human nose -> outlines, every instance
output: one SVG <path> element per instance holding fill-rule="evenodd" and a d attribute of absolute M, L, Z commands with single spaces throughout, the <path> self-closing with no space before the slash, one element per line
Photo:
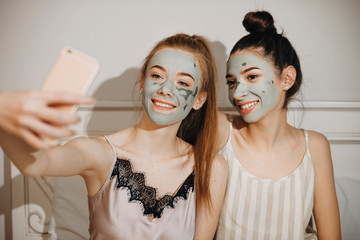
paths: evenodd
<path fill-rule="evenodd" d="M 172 86 L 173 87 L 170 79 L 167 80 L 162 84 L 157 93 L 160 95 L 171 97 L 173 96 L 172 90 Z"/>
<path fill-rule="evenodd" d="M 238 84 L 233 95 L 234 99 L 239 100 L 243 99 L 244 97 L 248 95 L 249 92 L 247 88 L 246 84 L 244 84 L 238 83 Z"/>

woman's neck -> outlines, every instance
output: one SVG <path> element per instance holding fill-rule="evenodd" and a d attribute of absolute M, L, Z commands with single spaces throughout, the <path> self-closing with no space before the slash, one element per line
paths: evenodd
<path fill-rule="evenodd" d="M 274 147 L 278 143 L 279 138 L 285 135 L 290 125 L 287 122 L 287 111 L 283 109 L 282 110 L 270 113 L 263 118 L 255 122 L 245 124 L 245 139 L 249 142 L 254 146 L 258 146 L 263 148 L 270 149 Z"/>
<path fill-rule="evenodd" d="M 181 141 L 176 135 L 179 128 L 181 122 L 176 123 L 164 126 L 158 125 L 154 123 L 144 113 L 139 123 L 136 125 L 134 127 L 131 139 L 131 145 L 135 147 L 138 150 L 135 152 L 140 152 L 143 157 L 161 159 L 170 157 L 174 157 L 179 155 L 181 151 L 180 145 Z"/>

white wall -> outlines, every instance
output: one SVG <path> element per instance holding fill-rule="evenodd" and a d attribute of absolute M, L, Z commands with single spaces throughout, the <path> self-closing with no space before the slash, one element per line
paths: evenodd
<path fill-rule="evenodd" d="M 138 75 L 138 69 L 147 53 L 158 40 L 178 32 L 204 35 L 210 40 L 217 58 L 220 77 L 224 76 L 225 61 L 232 46 L 246 32 L 241 24 L 244 14 L 251 10 L 267 10 L 272 13 L 278 27 L 284 29 L 286 34 L 297 50 L 301 60 L 304 74 L 303 100 L 323 104 L 327 109 L 321 118 L 329 118 L 334 126 L 333 132 L 340 131 L 343 137 L 347 134 L 355 137 L 355 150 L 359 145 L 360 124 L 351 121 L 345 126 L 340 125 L 342 120 L 349 121 L 340 115 L 344 111 L 331 112 L 332 104 L 339 104 L 345 107 L 350 119 L 359 115 L 360 89 L 360 48 L 359 44 L 360 36 L 360 1 L 354 0 L 307 0 L 303 1 L 231 0 L 216 1 L 212 0 L 184 0 L 180 1 L 162 0 L 147 1 L 143 0 L 126 1 L 116 0 L 86 1 L 56 0 L 0 0 L 0 90 L 39 88 L 48 72 L 60 48 L 66 45 L 77 48 L 99 59 L 101 63 L 101 69 L 90 92 L 96 96 L 104 106 L 112 102 L 126 103 L 132 100 L 130 91 Z M 0 154 L 0 239 L 11 239 L 11 202 L 9 164 Z M 348 170 L 354 175 L 360 172 L 360 167 L 355 161 L 359 158 L 358 151 L 353 150 L 349 156 L 354 164 L 344 168 L 340 161 L 335 165 L 346 175 Z M 219 91 L 219 100 L 222 106 L 227 106 L 227 95 L 223 78 L 220 78 Z M 92 131 L 100 130 L 105 122 L 92 121 Z M 334 148 L 341 149 L 343 145 L 336 144 L 337 134 L 333 135 Z M 337 158 L 344 157 L 347 149 L 333 155 Z M 323 131 L 331 137 L 331 125 Z M 316 117 L 314 121 L 307 126 L 317 126 Z M 322 124 L 318 124 L 321 132 Z M 316 105 L 311 111 L 317 110 Z M 116 120 L 109 118 L 110 121 L 122 121 Z"/>

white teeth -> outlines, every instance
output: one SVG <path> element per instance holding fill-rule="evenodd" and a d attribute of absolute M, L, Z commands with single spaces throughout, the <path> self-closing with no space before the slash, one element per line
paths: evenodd
<path fill-rule="evenodd" d="M 258 103 L 256 102 L 252 102 L 241 106 L 241 109 L 247 109 L 252 106 Z"/>
<path fill-rule="evenodd" d="M 155 101 L 154 103 L 159 106 L 162 107 L 169 108 L 173 108 L 173 106 L 163 103 Z"/>

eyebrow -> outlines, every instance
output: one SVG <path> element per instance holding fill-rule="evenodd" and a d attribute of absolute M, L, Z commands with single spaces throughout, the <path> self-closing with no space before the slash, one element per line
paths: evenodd
<path fill-rule="evenodd" d="M 261 68 L 257 67 L 251 67 L 244 69 L 239 72 L 243 74 L 255 69 L 256 70 L 262 70 Z M 229 74 L 231 73 L 227 74 L 226 74 L 225 78 L 228 78 L 233 77 L 233 74 Z"/>
<path fill-rule="evenodd" d="M 240 72 L 245 73 L 246 73 L 250 71 L 255 69 L 256 70 L 263 70 L 261 68 L 257 67 L 250 67 L 245 69 L 244 69 Z"/>
<path fill-rule="evenodd" d="M 159 65 L 153 65 L 153 67 L 152 65 L 150 69 L 154 68 L 158 68 L 163 71 L 167 72 L 167 69 Z"/>
<path fill-rule="evenodd" d="M 178 73 L 182 76 L 186 76 L 190 78 L 195 82 L 195 81 L 192 75 L 188 73 L 184 72 L 183 72 Z"/>
<path fill-rule="evenodd" d="M 149 69 L 156 68 L 157 68 L 163 71 L 168 72 L 166 68 L 162 66 L 158 65 L 154 65 Z M 186 76 L 190 78 L 195 82 L 195 81 L 192 75 L 188 73 L 184 72 L 183 72 L 178 73 L 182 76 Z"/>

